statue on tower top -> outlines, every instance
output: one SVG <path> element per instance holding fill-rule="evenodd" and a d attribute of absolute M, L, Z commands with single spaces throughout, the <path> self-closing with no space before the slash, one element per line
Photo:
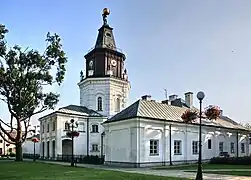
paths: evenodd
<path fill-rule="evenodd" d="M 103 15 L 102 13 L 103 19 L 103 24 L 106 25 L 107 25 L 107 17 L 110 13 L 110 10 L 108 8 L 104 8 L 103 11 Z"/>

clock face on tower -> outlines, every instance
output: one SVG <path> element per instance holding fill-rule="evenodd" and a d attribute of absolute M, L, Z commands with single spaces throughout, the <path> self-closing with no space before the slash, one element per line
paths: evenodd
<path fill-rule="evenodd" d="M 111 60 L 111 64 L 112 66 L 116 66 L 117 64 L 116 60 Z"/>

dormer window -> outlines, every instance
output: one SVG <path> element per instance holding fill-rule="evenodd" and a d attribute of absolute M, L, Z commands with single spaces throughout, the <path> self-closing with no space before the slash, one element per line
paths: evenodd
<path fill-rule="evenodd" d="M 97 108 L 98 106 L 97 110 L 99 111 L 102 111 L 102 98 L 100 97 L 98 97 L 97 102 Z"/>

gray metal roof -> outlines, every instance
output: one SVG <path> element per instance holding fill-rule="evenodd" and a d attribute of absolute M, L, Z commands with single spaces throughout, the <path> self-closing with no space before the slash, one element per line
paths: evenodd
<path fill-rule="evenodd" d="M 68 105 L 68 106 L 60 108 L 55 112 L 60 112 L 72 114 L 75 114 L 87 116 L 96 116 L 101 117 L 103 116 L 99 113 L 91 109 L 88 109 L 87 107 L 75 105 Z"/>
<path fill-rule="evenodd" d="M 91 109 L 88 109 L 87 107 L 75 105 L 70 105 L 63 107 L 58 109 L 58 110 L 44 116 L 39 118 L 39 120 L 56 113 L 61 113 L 73 115 L 85 116 L 98 117 L 103 117 L 103 115 Z"/>
<path fill-rule="evenodd" d="M 183 120 L 181 118 L 182 114 L 189 108 L 185 107 L 180 107 L 154 101 L 146 100 L 139 100 L 134 103 L 119 113 L 107 120 L 106 123 L 114 121 L 117 121 L 129 119 L 137 117 L 142 117 L 150 119 L 161 120 L 163 120 L 181 122 L 182 124 Z M 202 124 L 212 126 L 222 127 L 229 128 L 238 129 L 242 129 L 246 130 L 247 129 L 237 123 L 233 120 L 225 116 L 222 116 L 215 121 L 211 121 L 204 119 L 202 120 Z M 199 122 L 197 118 L 194 123 Z M 192 109 L 199 110 L 195 108 L 194 108 Z"/>

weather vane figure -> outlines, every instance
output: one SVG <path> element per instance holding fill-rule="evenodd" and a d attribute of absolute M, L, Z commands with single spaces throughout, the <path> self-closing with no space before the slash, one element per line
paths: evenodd
<path fill-rule="evenodd" d="M 107 17 L 110 13 L 110 10 L 108 8 L 104 8 L 103 11 L 103 15 L 102 13 L 103 19 L 103 24 L 106 25 L 107 25 Z"/>

